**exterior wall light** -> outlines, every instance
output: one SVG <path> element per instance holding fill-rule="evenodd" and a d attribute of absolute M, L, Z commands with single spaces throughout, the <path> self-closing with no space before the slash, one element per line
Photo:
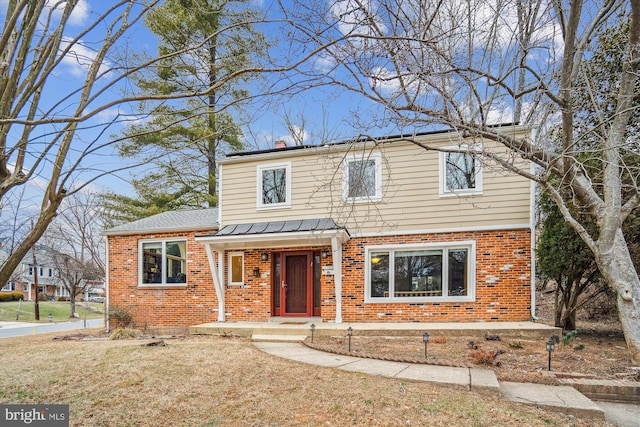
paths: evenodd
<path fill-rule="evenodd" d="M 329 251 L 327 250 L 323 250 L 321 253 L 322 260 L 323 259 L 327 259 L 329 256 Z"/>
<path fill-rule="evenodd" d="M 268 253 L 264 252 L 261 255 L 261 260 L 263 261 L 267 261 L 268 259 Z"/>

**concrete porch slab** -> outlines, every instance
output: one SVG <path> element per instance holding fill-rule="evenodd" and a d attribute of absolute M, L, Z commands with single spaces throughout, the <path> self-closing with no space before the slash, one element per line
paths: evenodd
<path fill-rule="evenodd" d="M 581 393 L 573 388 L 568 386 L 552 386 L 540 384 L 522 383 L 502 382 L 501 387 L 504 398 L 511 401 L 532 405 L 550 410 L 592 419 L 605 420 L 605 413 L 602 408 Z"/>

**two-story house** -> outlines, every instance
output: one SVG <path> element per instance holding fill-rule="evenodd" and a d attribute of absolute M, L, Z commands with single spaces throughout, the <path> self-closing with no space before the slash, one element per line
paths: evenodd
<path fill-rule="evenodd" d="M 421 145 L 397 137 L 313 146 L 299 146 L 231 154 L 220 161 L 218 221 L 186 230 L 187 224 L 172 224 L 149 233 L 140 227 L 124 244 L 123 230 L 109 230 L 109 303 L 131 309 L 138 324 L 162 326 L 183 326 L 212 321 L 265 321 L 273 317 L 321 317 L 324 322 L 360 322 L 515 321 L 530 320 L 533 306 L 532 247 L 532 212 L 533 186 L 529 180 L 507 171 L 485 156 L 476 155 L 481 149 L 495 156 L 527 166 L 522 160 L 514 159 L 497 143 L 487 140 L 464 140 L 455 132 L 435 132 L 414 136 Z M 523 136 L 527 129 L 511 125 L 502 131 Z M 180 317 L 166 312 L 178 310 Z"/>

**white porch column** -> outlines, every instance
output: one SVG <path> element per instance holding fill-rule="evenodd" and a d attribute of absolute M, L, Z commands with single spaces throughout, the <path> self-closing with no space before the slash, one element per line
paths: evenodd
<path fill-rule="evenodd" d="M 224 289 L 221 271 L 217 266 L 223 266 L 223 251 L 218 249 L 218 265 L 216 262 L 213 248 L 211 244 L 205 244 L 205 247 L 209 263 L 218 302 L 218 322 L 225 322 L 225 300 Z"/>
<path fill-rule="evenodd" d="M 332 254 L 334 274 L 334 282 L 336 298 L 336 312 L 335 323 L 342 323 L 342 241 L 335 236 L 331 238 Z"/>

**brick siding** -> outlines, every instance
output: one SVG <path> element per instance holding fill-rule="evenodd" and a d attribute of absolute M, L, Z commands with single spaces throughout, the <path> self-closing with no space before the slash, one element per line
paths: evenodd
<path fill-rule="evenodd" d="M 343 322 L 463 322 L 478 321 L 530 321 L 531 304 L 531 241 L 530 230 L 506 230 L 500 231 L 448 233 L 418 235 L 354 238 L 343 245 L 343 281 L 342 314 Z M 194 241 L 194 236 L 203 232 L 109 237 L 109 294 L 111 306 L 129 310 L 138 328 L 176 328 L 217 321 L 218 305 L 212 278 L 204 246 Z M 365 303 L 364 261 L 365 246 L 425 243 L 439 243 L 476 240 L 476 280 L 475 301 L 465 302 Z M 226 317 L 228 321 L 266 321 L 272 316 L 271 273 L 272 252 L 287 248 L 265 250 L 255 249 L 244 251 L 244 287 L 225 287 Z M 138 287 L 138 240 L 143 239 L 185 237 L 187 241 L 187 286 Z M 324 322 L 335 320 L 334 275 L 321 275 L 321 311 Z M 326 250 L 330 247 L 307 247 L 294 250 Z M 264 251 L 270 254 L 268 261 L 262 261 L 260 256 Z M 330 257 L 321 261 L 323 265 L 333 264 Z M 260 274 L 254 275 L 256 267 Z"/>

